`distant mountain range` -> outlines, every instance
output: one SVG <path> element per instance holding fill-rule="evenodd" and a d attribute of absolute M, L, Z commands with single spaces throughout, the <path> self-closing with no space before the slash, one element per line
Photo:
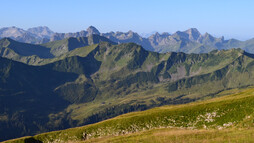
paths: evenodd
<path fill-rule="evenodd" d="M 20 28 L 15 27 L 13 26 L 14 27 L 9 27 L 1 28 L 0 31 L 0 37 L 4 38 L 5 37 L 12 38 L 14 40 L 21 42 L 37 44 L 42 43 L 49 42 L 50 37 L 53 36 L 54 32 L 47 27 L 39 27 L 29 28 L 28 30 L 24 30 Z"/>
<path fill-rule="evenodd" d="M 116 32 L 100 33 L 95 27 L 91 26 L 84 30 L 79 32 L 71 33 L 56 33 L 51 30 L 47 27 L 38 27 L 32 28 L 25 30 L 15 27 L 9 27 L 0 29 L 0 38 L 8 37 L 20 42 L 36 44 L 41 44 L 54 41 L 61 40 L 72 37 L 76 38 L 81 37 L 86 37 L 90 35 L 99 35 L 107 38 L 113 42 L 118 43 L 127 43 L 132 42 L 143 46 L 146 50 L 158 52 L 162 53 L 171 52 L 199 53 L 207 53 L 213 50 L 229 49 L 234 48 L 240 48 L 250 53 L 254 53 L 254 38 L 246 41 L 242 41 L 234 39 L 225 40 L 224 37 L 217 38 L 207 33 L 202 35 L 197 29 L 193 28 L 189 29 L 185 31 L 178 31 L 172 34 L 165 32 L 161 34 L 155 33 L 148 37 L 143 37 L 136 33 L 132 31 L 124 32 Z"/>

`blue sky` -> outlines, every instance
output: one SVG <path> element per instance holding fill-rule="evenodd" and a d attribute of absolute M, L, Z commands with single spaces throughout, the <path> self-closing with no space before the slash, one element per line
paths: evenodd
<path fill-rule="evenodd" d="M 125 31 L 132 30 L 141 33 L 148 33 L 153 31 L 166 32 L 172 33 L 178 30 L 182 31 L 193 27 L 198 28 L 201 33 L 208 32 L 218 37 L 221 36 L 225 36 L 225 38 L 235 38 L 243 40 L 254 38 L 254 1 L 252 0 L 1 0 L 0 17 L 0 28 L 3 27 L 15 26 L 26 29 L 30 27 L 41 26 L 47 26 L 57 32 L 75 32 L 85 29 L 91 25 L 95 26 L 100 32 L 119 31 Z"/>

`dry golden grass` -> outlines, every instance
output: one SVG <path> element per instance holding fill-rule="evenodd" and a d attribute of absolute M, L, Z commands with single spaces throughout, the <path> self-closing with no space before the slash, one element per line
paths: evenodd
<path fill-rule="evenodd" d="M 96 142 L 101 143 L 129 143 L 127 142 L 134 143 L 138 142 L 137 143 L 141 142 L 148 143 L 209 143 L 234 142 L 249 143 L 254 142 L 254 130 L 253 128 L 247 129 L 236 129 L 214 130 L 198 130 L 176 129 L 172 129 L 166 128 L 168 129 L 155 129 L 153 130 L 136 133 L 120 136 L 110 136 L 102 138 L 92 139 L 83 142 L 88 143 Z"/>

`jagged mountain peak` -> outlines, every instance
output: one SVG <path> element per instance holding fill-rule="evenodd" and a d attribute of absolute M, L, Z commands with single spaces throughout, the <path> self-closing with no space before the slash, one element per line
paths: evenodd
<path fill-rule="evenodd" d="M 150 39 L 152 39 L 159 38 L 161 35 L 157 32 L 148 37 Z"/>
<path fill-rule="evenodd" d="M 171 35 L 167 32 L 164 32 L 160 35 L 165 36 L 169 36 Z"/>
<path fill-rule="evenodd" d="M 175 32 L 172 36 L 178 39 L 189 39 L 189 34 L 185 32 L 180 31 L 176 31 L 178 32 Z"/>
<path fill-rule="evenodd" d="M 127 32 L 128 36 L 138 36 L 139 37 L 138 33 L 134 32 L 131 30 L 130 30 Z"/>
<path fill-rule="evenodd" d="M 195 28 L 191 28 L 185 31 L 185 34 L 186 32 L 189 36 L 190 41 L 191 40 L 196 40 L 194 41 L 199 40 L 197 39 L 201 37 L 201 36 L 200 32 Z"/>
<path fill-rule="evenodd" d="M 189 34 L 194 33 L 199 33 L 200 35 L 200 33 L 197 28 L 191 28 L 185 31 L 185 32 Z"/>
<path fill-rule="evenodd" d="M 163 37 L 164 38 L 169 36 L 171 35 L 167 32 L 163 32 L 161 35 L 159 32 L 158 32 L 154 33 L 154 34 L 150 36 L 150 38 L 157 37 Z"/>
<path fill-rule="evenodd" d="M 211 41 L 214 41 L 215 39 L 213 36 L 206 32 L 203 36 L 203 39 Z"/>
<path fill-rule="evenodd" d="M 99 30 L 94 27 L 95 26 L 89 26 L 86 31 L 88 32 L 88 35 L 95 34 L 99 35 L 100 34 Z"/>
<path fill-rule="evenodd" d="M 135 33 L 131 30 L 130 30 L 126 33 Z"/>
<path fill-rule="evenodd" d="M 160 36 L 159 32 L 157 32 L 153 35 L 157 36 Z"/>
<path fill-rule="evenodd" d="M 94 34 L 106 37 L 107 38 L 116 43 L 122 43 L 133 42 L 143 46 L 144 48 L 152 51 L 161 52 L 169 52 L 173 51 L 177 52 L 194 53 L 201 53 L 208 52 L 215 49 L 224 49 L 237 48 L 239 47 L 249 52 L 253 53 L 254 40 L 243 41 L 235 40 L 224 40 L 224 37 L 214 37 L 207 33 L 201 35 L 197 28 L 191 28 L 187 30 L 183 31 L 178 31 L 174 33 L 170 34 L 166 32 L 162 33 L 158 33 L 152 32 L 155 34 L 145 37 L 131 30 L 124 32 L 116 32 L 100 33 L 98 29 L 93 26 L 89 26 L 86 30 L 81 31 L 72 33 L 53 33 L 48 27 L 44 26 L 40 26 L 28 29 L 27 31 L 14 26 L 12 27 L 7 27 L 0 29 L 0 38 L 9 37 L 17 41 L 22 42 L 28 43 L 37 44 L 45 43 L 51 41 L 62 40 L 69 37 L 87 37 L 90 35 Z"/>

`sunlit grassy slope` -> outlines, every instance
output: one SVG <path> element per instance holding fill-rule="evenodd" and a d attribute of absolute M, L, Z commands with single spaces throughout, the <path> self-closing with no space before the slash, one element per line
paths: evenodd
<path fill-rule="evenodd" d="M 254 136 L 254 87 L 250 87 L 243 89 L 234 89 L 222 92 L 217 94 L 218 97 L 204 101 L 200 101 L 192 103 L 180 105 L 164 106 L 144 111 L 125 114 L 102 122 L 81 127 L 58 131 L 41 134 L 31 137 L 26 137 L 7 142 L 21 142 L 32 141 L 55 142 L 64 142 L 68 141 L 87 142 L 253 142 Z"/>
<path fill-rule="evenodd" d="M 217 143 L 226 142 L 254 142 L 254 133 L 253 128 L 249 129 L 235 129 L 213 130 L 215 129 L 209 130 L 193 130 L 183 129 L 168 128 L 164 129 L 155 129 L 126 135 L 100 138 L 93 139 L 85 141 L 84 142 L 90 143 L 94 142 L 98 142 L 123 143 L 143 142 L 148 143 L 174 143 L 178 142 L 185 143 L 185 142 L 190 143 L 196 143 L 219 142 Z"/>

